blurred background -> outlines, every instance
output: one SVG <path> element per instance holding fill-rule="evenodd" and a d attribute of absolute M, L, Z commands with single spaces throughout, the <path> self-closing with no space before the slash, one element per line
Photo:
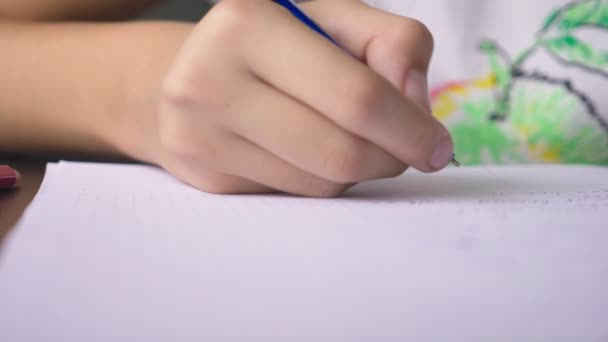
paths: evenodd
<path fill-rule="evenodd" d="M 169 0 L 163 4 L 151 10 L 142 17 L 145 19 L 162 19 L 177 20 L 196 21 L 200 20 L 211 6 L 210 1 L 200 0 Z"/>

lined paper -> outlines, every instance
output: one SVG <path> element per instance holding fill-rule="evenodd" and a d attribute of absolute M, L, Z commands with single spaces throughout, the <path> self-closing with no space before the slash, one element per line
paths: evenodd
<path fill-rule="evenodd" d="M 0 251 L 0 341 L 409 341 L 606 341 L 608 335 L 608 168 L 579 166 L 530 166 L 451 168 L 435 176 L 411 172 L 399 178 L 371 182 L 357 186 L 340 199 L 309 199 L 280 195 L 248 196 L 221 196 L 202 193 L 150 166 L 71 163 L 50 164 L 39 194 Z"/>

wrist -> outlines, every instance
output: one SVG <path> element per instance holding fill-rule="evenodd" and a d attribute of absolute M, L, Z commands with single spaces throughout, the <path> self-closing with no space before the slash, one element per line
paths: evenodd
<path fill-rule="evenodd" d="M 162 151 L 157 127 L 158 121 L 158 113 L 163 81 L 181 45 L 192 29 L 192 24 L 170 23 L 143 23 L 134 28 L 139 38 L 137 51 L 122 71 L 122 77 L 123 97 L 117 113 L 110 113 L 108 118 L 111 123 L 111 129 L 103 132 L 104 138 L 123 154 L 129 158 L 148 163 L 159 164 Z"/>

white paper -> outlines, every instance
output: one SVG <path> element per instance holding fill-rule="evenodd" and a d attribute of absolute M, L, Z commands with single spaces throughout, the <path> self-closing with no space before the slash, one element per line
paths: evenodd
<path fill-rule="evenodd" d="M 157 169 L 145 166 L 63 163 L 50 165 L 38 196 L 0 250 L 0 341 L 207 341 L 211 342 L 238 341 L 371 341 L 608 341 L 608 168 L 573 166 L 533 166 L 452 168 L 434 176 L 411 172 L 397 179 L 377 181 L 358 186 L 341 199 L 308 199 L 279 195 L 257 196 L 218 196 L 198 192 Z"/>

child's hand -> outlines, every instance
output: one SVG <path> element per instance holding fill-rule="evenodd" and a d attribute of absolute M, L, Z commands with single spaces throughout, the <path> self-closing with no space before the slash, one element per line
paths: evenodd
<path fill-rule="evenodd" d="M 315 1 L 304 6 L 305 10 L 319 21 L 356 59 L 301 23 L 285 10 L 269 0 L 224 0 L 217 5 L 194 30 L 184 45 L 165 79 L 158 126 L 162 149 L 157 161 L 165 168 L 187 182 L 205 191 L 216 193 L 252 193 L 278 190 L 301 195 L 326 197 L 339 195 L 351 185 L 362 181 L 400 175 L 410 165 L 425 172 L 439 170 L 449 163 L 454 148 L 449 133 L 430 113 L 425 73 L 432 53 L 432 37 L 423 25 L 415 21 L 381 12 L 354 0 Z"/>

